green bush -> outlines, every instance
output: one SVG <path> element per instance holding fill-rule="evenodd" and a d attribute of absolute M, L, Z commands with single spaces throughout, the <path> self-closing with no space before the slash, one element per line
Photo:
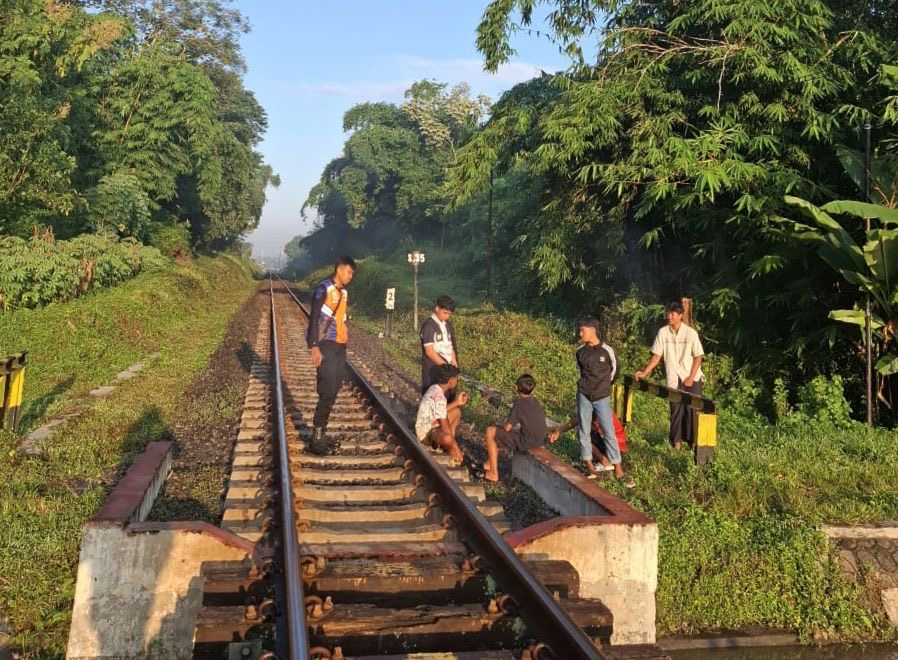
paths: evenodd
<path fill-rule="evenodd" d="M 184 223 L 169 224 L 157 223 L 152 223 L 148 231 L 147 244 L 157 249 L 163 254 L 172 258 L 184 258 L 190 254 L 190 244 L 191 238 L 188 224 Z"/>
<path fill-rule="evenodd" d="M 113 286 L 131 278 L 143 270 L 158 269 L 166 260 L 156 249 L 143 246 L 132 240 L 120 241 L 97 235 L 82 235 L 67 241 L 55 241 L 51 237 L 35 237 L 29 240 L 12 237 L 0 238 L 0 309 L 32 308 L 55 302 L 64 302 L 93 289 Z"/>
<path fill-rule="evenodd" d="M 88 215 L 91 224 L 97 232 L 125 235 L 143 239 L 150 223 L 150 201 L 139 180 L 134 175 L 123 173 L 114 173 L 102 177 L 89 196 L 89 210 Z"/>
<path fill-rule="evenodd" d="M 851 408 L 844 395 L 844 383 L 841 376 L 835 375 L 831 379 L 821 375 L 814 378 L 808 383 L 801 386 L 798 391 L 798 412 L 810 419 L 826 425 L 830 425 L 840 428 L 847 428 L 853 424 L 850 416 Z"/>

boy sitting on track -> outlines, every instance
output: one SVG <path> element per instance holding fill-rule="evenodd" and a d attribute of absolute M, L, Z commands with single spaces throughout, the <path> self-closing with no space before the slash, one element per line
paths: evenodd
<path fill-rule="evenodd" d="M 419 404 L 415 427 L 416 435 L 418 440 L 434 449 L 438 447 L 461 465 L 464 456 L 456 441 L 456 433 L 461 417 L 461 408 L 468 402 L 467 392 L 460 392 L 454 402 L 448 404 L 446 394 L 457 386 L 459 370 L 456 366 L 449 364 L 437 365 L 435 372 L 436 382 L 427 389 Z"/>
<path fill-rule="evenodd" d="M 499 481 L 498 464 L 498 454 L 500 448 L 511 452 L 528 450 L 541 445 L 546 436 L 547 428 L 544 410 L 541 404 L 532 394 L 535 387 L 535 379 L 529 374 L 523 374 L 517 380 L 515 385 L 518 396 L 503 426 L 488 426 L 485 432 L 485 444 L 489 461 L 483 464 L 485 481 L 495 483 Z"/>

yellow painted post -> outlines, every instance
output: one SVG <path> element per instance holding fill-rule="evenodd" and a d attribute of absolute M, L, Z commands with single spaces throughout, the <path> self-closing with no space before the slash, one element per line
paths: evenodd
<path fill-rule="evenodd" d="M 695 441 L 696 461 L 696 465 L 704 465 L 710 462 L 714 457 L 716 451 L 717 441 L 717 413 L 698 413 L 696 423 L 696 437 Z"/>
<path fill-rule="evenodd" d="M 612 408 L 614 412 L 624 425 L 632 421 L 633 395 L 633 391 L 621 384 L 617 383 L 612 386 Z"/>
<path fill-rule="evenodd" d="M 26 361 L 25 352 L 18 355 L 10 377 L 10 391 L 9 400 L 6 412 L 10 430 L 15 431 L 23 399 Z"/>
<path fill-rule="evenodd" d="M 9 381 L 11 358 L 0 358 L 0 428 L 6 429 L 6 414 L 9 391 Z"/>

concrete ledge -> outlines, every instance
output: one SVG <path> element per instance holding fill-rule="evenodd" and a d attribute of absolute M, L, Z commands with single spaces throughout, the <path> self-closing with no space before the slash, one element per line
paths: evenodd
<path fill-rule="evenodd" d="M 886 523 L 867 525 L 850 526 L 844 525 L 822 525 L 821 530 L 829 539 L 875 539 L 898 540 L 898 523 L 891 521 Z"/>
<path fill-rule="evenodd" d="M 655 640 L 655 595 L 657 584 L 658 530 L 654 521 L 584 476 L 543 448 L 538 448 L 526 453 L 514 454 L 513 474 L 534 489 L 549 505 L 558 510 L 561 516 L 506 535 L 507 542 L 524 558 L 568 560 L 580 574 L 581 597 L 602 599 L 614 616 L 612 644 L 653 644 Z"/>
<path fill-rule="evenodd" d="M 202 603 L 202 566 L 207 562 L 242 560 L 253 556 L 253 544 L 229 532 L 205 523 L 140 523 L 123 527 L 87 525 L 83 534 L 67 656 L 70 660 L 92 658 L 191 658 L 196 615 Z"/>
<path fill-rule="evenodd" d="M 230 532 L 203 522 L 146 523 L 145 519 L 170 470 L 172 442 L 153 442 L 134 462 L 113 490 L 97 515 L 84 526 L 82 537 L 72 618 L 66 658 L 191 658 L 196 614 L 202 602 L 202 565 L 206 562 L 231 561 L 253 557 L 255 549 L 253 544 Z"/>
<path fill-rule="evenodd" d="M 99 512 L 88 524 L 93 526 L 110 524 L 122 526 L 130 522 L 145 520 L 170 471 L 172 446 L 172 442 L 152 442 L 134 462 L 110 494 L 106 502 Z"/>

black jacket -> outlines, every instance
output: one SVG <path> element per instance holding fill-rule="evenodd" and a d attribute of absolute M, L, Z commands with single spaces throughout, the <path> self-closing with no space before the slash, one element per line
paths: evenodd
<path fill-rule="evenodd" d="M 591 401 L 595 401 L 611 396 L 611 385 L 617 374 L 617 367 L 615 351 L 608 345 L 601 342 L 595 346 L 585 344 L 578 349 L 576 354 L 577 362 L 580 372 L 580 378 L 578 382 L 578 392 L 583 394 Z"/>

